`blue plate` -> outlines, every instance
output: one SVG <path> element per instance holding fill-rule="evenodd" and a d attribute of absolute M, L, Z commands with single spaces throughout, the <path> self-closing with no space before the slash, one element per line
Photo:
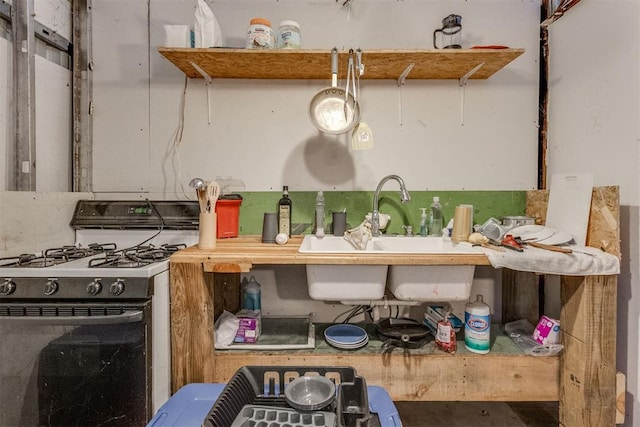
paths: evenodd
<path fill-rule="evenodd" d="M 365 330 L 359 326 L 348 324 L 336 324 L 327 328 L 324 333 L 326 339 L 334 343 L 343 344 L 357 344 L 362 342 L 367 338 L 367 334 Z"/>

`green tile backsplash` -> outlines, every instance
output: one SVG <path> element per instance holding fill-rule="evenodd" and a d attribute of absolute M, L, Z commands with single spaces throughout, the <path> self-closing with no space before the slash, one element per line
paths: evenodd
<path fill-rule="evenodd" d="M 385 233 L 405 234 L 402 225 L 412 225 L 415 233 L 419 230 L 421 207 L 429 208 L 433 196 L 439 196 L 446 224 L 453 215 L 455 207 L 460 204 L 470 204 L 474 206 L 474 223 L 481 224 L 491 217 L 498 218 L 509 215 L 525 215 L 526 191 L 410 191 L 412 201 L 406 204 L 401 204 L 399 191 L 381 191 L 379 202 L 379 211 L 391 215 L 391 221 Z M 373 191 L 325 191 L 325 223 L 330 226 L 332 212 L 346 210 L 349 229 L 358 225 L 363 221 L 366 214 L 372 210 L 373 198 Z M 276 205 L 282 192 L 242 192 L 243 201 L 240 210 L 240 235 L 261 235 L 263 212 L 276 212 Z M 316 192 L 291 192 L 290 197 L 293 204 L 292 222 L 294 226 L 293 234 L 310 234 L 313 228 Z M 296 224 L 300 224 L 296 230 Z"/>

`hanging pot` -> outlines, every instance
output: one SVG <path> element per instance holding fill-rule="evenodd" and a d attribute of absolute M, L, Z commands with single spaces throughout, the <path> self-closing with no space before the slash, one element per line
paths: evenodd
<path fill-rule="evenodd" d="M 332 85 L 317 92 L 310 102 L 309 110 L 309 114 L 312 124 L 319 130 L 324 133 L 337 135 L 346 133 L 351 131 L 359 121 L 360 117 L 360 109 L 358 104 L 348 89 L 349 85 L 349 79 L 347 78 L 346 90 L 341 89 L 337 85 L 338 53 L 337 48 L 333 48 L 331 61 Z"/>

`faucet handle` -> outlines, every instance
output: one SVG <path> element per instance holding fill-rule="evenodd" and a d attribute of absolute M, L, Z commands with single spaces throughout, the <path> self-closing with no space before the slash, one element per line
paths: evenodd
<path fill-rule="evenodd" d="M 405 236 L 413 236 L 413 229 L 411 225 L 405 225 L 401 226 L 405 229 Z"/>

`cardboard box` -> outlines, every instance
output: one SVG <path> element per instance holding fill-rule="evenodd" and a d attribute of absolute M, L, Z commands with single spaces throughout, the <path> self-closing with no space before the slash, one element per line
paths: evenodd
<path fill-rule="evenodd" d="M 259 310 L 242 310 L 235 314 L 239 321 L 239 327 L 234 340 L 235 343 L 255 343 L 260 335 L 261 331 L 260 312 Z"/>

